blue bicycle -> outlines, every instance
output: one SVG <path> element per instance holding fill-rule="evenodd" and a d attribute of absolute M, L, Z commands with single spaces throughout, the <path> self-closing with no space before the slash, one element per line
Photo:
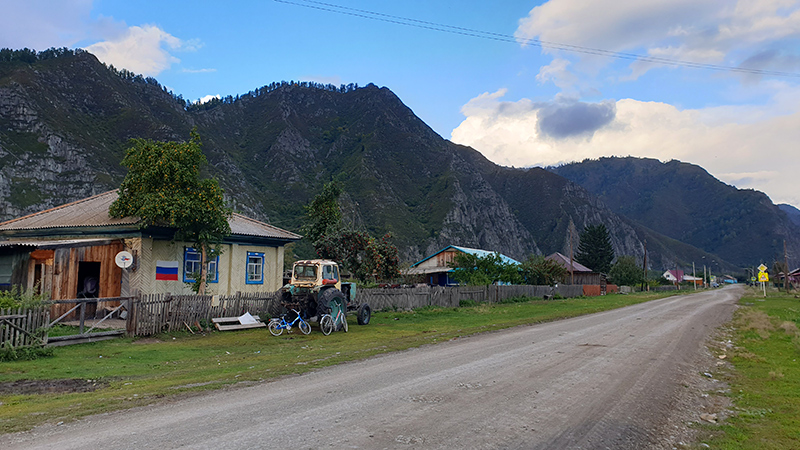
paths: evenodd
<path fill-rule="evenodd" d="M 294 320 L 287 323 L 285 314 L 279 319 L 276 318 L 271 320 L 268 325 L 268 329 L 272 335 L 277 336 L 281 335 L 284 329 L 290 332 L 295 323 L 303 334 L 308 335 L 311 331 L 311 326 L 304 320 L 302 318 L 299 311 L 292 309 L 296 316 Z"/>

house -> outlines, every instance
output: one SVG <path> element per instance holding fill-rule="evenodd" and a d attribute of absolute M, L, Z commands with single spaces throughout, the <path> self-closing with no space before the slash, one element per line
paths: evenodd
<path fill-rule="evenodd" d="M 669 270 L 665 271 L 662 277 L 669 281 L 673 283 L 682 283 L 685 279 L 685 273 L 681 270 L 676 269 L 674 270 Z"/>
<path fill-rule="evenodd" d="M 138 217 L 110 218 L 108 209 L 117 196 L 117 190 L 98 195 L 19 218 L 0 223 L 0 290 L 14 285 L 30 289 L 37 285 L 41 291 L 49 292 L 52 300 L 92 297 L 101 298 L 160 293 L 191 294 L 190 284 L 200 269 L 200 255 L 188 242 L 172 241 L 175 229 L 154 227 L 140 228 Z M 281 287 L 285 244 L 301 239 L 301 236 L 235 213 L 229 220 L 231 234 L 222 242 L 222 253 L 208 262 L 208 291 L 212 294 L 232 295 L 238 292 L 274 292 Z M 116 264 L 115 258 L 125 259 L 131 255 L 131 263 L 125 270 Z"/>
<path fill-rule="evenodd" d="M 435 286 L 459 285 L 456 281 L 451 278 L 452 273 L 454 269 L 450 266 L 454 261 L 457 254 L 462 253 L 475 255 L 480 258 L 497 252 L 451 245 L 413 264 L 406 274 L 424 276 L 427 284 Z M 497 253 L 503 262 L 513 264 L 520 264 L 519 262 L 507 256 Z"/>
<path fill-rule="evenodd" d="M 555 261 L 567 270 L 569 274 L 566 281 L 567 284 L 584 285 L 606 285 L 606 278 L 603 274 L 596 272 L 572 259 L 560 253 L 556 252 L 546 257 L 547 260 Z"/>

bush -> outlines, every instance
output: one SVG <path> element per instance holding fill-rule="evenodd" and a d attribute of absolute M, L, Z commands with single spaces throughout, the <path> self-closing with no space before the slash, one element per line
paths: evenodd
<path fill-rule="evenodd" d="M 477 306 L 477 302 L 473 300 L 460 300 L 459 302 L 459 306 L 462 307 L 472 307 Z"/>
<path fill-rule="evenodd" d="M 47 347 L 24 347 L 16 348 L 7 343 L 6 347 L 0 349 L 0 362 L 24 360 L 34 360 L 43 357 L 53 356 L 53 348 Z"/>
<path fill-rule="evenodd" d="M 12 289 L 5 291 L 0 291 L 0 309 L 6 309 L 22 307 L 32 307 L 39 306 L 49 300 L 49 295 L 45 293 L 36 294 L 39 289 L 38 282 L 32 289 L 23 291 L 17 286 L 13 286 Z"/>

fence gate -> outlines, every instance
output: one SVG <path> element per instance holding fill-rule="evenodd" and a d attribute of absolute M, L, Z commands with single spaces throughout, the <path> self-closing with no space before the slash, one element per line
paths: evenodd
<path fill-rule="evenodd" d="M 68 304 L 75 303 L 75 306 L 70 309 L 52 322 L 48 324 L 48 329 L 60 322 L 69 315 L 78 310 L 79 318 L 79 334 L 75 335 L 61 336 L 52 336 L 48 338 L 47 344 L 50 346 L 60 346 L 91 342 L 116 338 L 125 335 L 125 328 L 107 331 L 97 332 L 92 332 L 101 324 L 124 307 L 130 312 L 133 297 L 114 297 L 110 298 L 92 298 L 80 299 L 58 300 L 50 302 L 52 304 Z M 104 303 L 106 302 L 119 302 L 120 304 L 114 308 L 98 321 L 93 321 L 90 328 L 86 329 L 86 313 L 87 305 L 92 304 Z"/>

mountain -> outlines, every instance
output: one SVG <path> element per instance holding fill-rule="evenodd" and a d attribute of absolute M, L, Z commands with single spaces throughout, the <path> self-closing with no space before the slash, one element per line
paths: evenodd
<path fill-rule="evenodd" d="M 741 190 L 717 180 L 701 167 L 675 160 L 664 163 L 654 159 L 610 157 L 549 168 L 552 172 L 570 179 L 600 198 L 611 210 L 659 233 L 714 254 L 743 268 L 783 259 L 783 241 L 786 241 L 789 254 L 800 255 L 800 227 L 784 212 L 790 208 L 775 206 L 764 193 L 753 190 Z"/>
<path fill-rule="evenodd" d="M 796 225 L 800 226 L 800 210 L 795 207 L 791 205 L 785 204 L 777 204 L 778 208 L 784 212 L 790 220 Z"/>
<path fill-rule="evenodd" d="M 496 166 L 472 148 L 460 146 L 439 137 L 386 87 L 287 82 L 273 83 L 236 97 L 231 96 L 202 104 L 189 104 L 160 85 L 157 80 L 107 67 L 85 51 L 53 50 L 42 52 L 0 50 L 0 219 L 10 219 L 118 187 L 126 172 L 119 164 L 131 137 L 184 141 L 196 126 L 210 163 L 208 172 L 218 177 L 234 210 L 290 230 L 299 230 L 304 207 L 328 180 L 338 179 L 346 190 L 341 202 L 346 221 L 373 234 L 393 233 L 403 260 L 411 262 L 451 244 L 496 250 L 520 260 L 532 253 L 568 252 L 570 235 L 576 246 L 578 233 L 585 225 L 601 222 L 610 230 L 616 253 L 643 256 L 645 239 L 651 268 L 685 266 L 698 258 L 715 256 L 663 235 L 623 216 L 578 184 L 542 169 L 515 169 Z"/>

